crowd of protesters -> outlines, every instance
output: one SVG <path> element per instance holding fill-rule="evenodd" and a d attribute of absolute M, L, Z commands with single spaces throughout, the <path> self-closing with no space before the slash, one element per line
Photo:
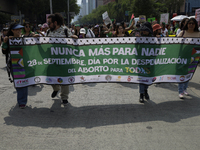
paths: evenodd
<path fill-rule="evenodd" d="M 136 24 L 133 19 L 131 23 L 127 24 L 125 22 L 117 23 L 115 19 L 112 23 L 106 24 L 104 23 L 100 25 L 99 24 L 91 25 L 83 25 L 77 24 L 73 25 L 73 24 L 68 27 L 64 25 L 64 21 L 62 16 L 58 13 L 48 16 L 47 23 L 41 24 L 36 28 L 31 28 L 31 24 L 28 22 L 24 22 L 23 26 L 16 23 L 12 23 L 9 28 L 3 28 L 1 37 L 0 44 L 2 44 L 2 53 L 6 55 L 6 64 L 8 60 L 8 39 L 12 37 L 43 37 L 47 36 L 56 37 L 66 37 L 78 39 L 79 38 L 94 38 L 117 37 L 139 37 L 143 36 L 148 37 L 159 37 L 157 38 L 164 37 L 172 36 L 181 37 L 200 37 L 199 27 L 197 21 L 193 18 L 185 18 L 180 22 L 176 22 L 174 26 L 172 25 L 166 25 L 164 22 L 158 25 L 157 21 L 153 21 L 152 23 L 148 22 L 143 22 L 142 24 L 139 20 Z M 53 88 L 53 92 L 50 97 L 54 98 L 57 94 L 61 88 L 61 97 L 63 105 L 68 103 L 69 86 L 64 86 L 54 85 Z M 17 94 L 17 100 L 20 108 L 25 108 L 27 103 L 28 87 L 22 88 L 16 88 Z M 140 94 L 139 101 L 144 104 L 144 99 L 149 100 L 148 87 L 150 86 L 142 84 L 139 84 L 139 92 Z M 179 83 L 178 89 L 179 93 L 179 98 L 182 99 L 184 94 L 189 95 L 187 91 L 188 82 L 183 83 Z"/>

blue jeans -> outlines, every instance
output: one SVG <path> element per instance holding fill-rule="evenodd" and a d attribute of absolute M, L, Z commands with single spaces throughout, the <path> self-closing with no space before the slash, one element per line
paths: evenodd
<path fill-rule="evenodd" d="M 147 90 L 149 86 L 144 84 L 139 84 L 139 93 L 140 93 L 144 94 L 145 92 L 145 90 Z"/>
<path fill-rule="evenodd" d="M 28 91 L 28 87 L 24 87 L 22 88 L 16 88 L 17 94 L 17 101 L 19 105 L 26 105 L 27 103 Z"/>
<path fill-rule="evenodd" d="M 187 90 L 188 85 L 189 81 L 188 81 L 184 83 L 179 83 L 178 86 L 178 90 L 179 94 L 180 94 Z"/>

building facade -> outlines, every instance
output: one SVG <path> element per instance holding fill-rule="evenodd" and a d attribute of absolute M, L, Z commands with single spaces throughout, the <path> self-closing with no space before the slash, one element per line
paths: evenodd
<path fill-rule="evenodd" d="M 184 9 L 185 7 L 185 13 L 189 16 L 195 15 L 195 10 L 200 8 L 200 0 L 185 0 L 185 4 Z"/>
<path fill-rule="evenodd" d="M 103 5 L 105 5 L 111 2 L 114 2 L 116 0 L 103 0 Z"/>
<path fill-rule="evenodd" d="M 103 5 L 103 0 L 88 0 L 88 13 L 89 15 L 92 11 L 93 10 L 97 8 L 99 6 Z"/>
<path fill-rule="evenodd" d="M 180 8 L 180 13 L 179 14 L 191 16 L 195 15 L 195 10 L 200 8 L 200 0 L 185 0 L 184 3 Z"/>
<path fill-rule="evenodd" d="M 80 15 L 83 16 L 87 15 L 88 13 L 86 0 L 82 0 L 81 4 Z"/>

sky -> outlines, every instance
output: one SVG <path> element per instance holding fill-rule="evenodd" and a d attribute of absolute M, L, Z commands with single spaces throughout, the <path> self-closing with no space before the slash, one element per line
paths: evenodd
<path fill-rule="evenodd" d="M 77 0 L 77 4 L 81 4 L 81 0 Z"/>

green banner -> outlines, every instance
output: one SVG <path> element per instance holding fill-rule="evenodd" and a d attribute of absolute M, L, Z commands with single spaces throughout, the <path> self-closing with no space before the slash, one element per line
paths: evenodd
<path fill-rule="evenodd" d="M 156 18 L 154 17 L 150 18 L 147 19 L 148 22 L 152 22 L 156 20 Z"/>
<path fill-rule="evenodd" d="M 200 52 L 200 47 L 198 47 L 199 38 L 165 38 L 143 37 L 107 38 L 81 39 L 76 40 L 67 38 L 58 38 L 42 37 L 40 38 L 26 38 L 14 39 L 10 41 L 11 58 L 12 64 L 15 87 L 22 87 L 40 83 L 47 84 L 69 84 L 95 82 L 120 82 L 141 83 L 149 85 L 153 83 L 168 82 L 185 82 L 191 79 L 196 69 L 199 60 Z"/>

